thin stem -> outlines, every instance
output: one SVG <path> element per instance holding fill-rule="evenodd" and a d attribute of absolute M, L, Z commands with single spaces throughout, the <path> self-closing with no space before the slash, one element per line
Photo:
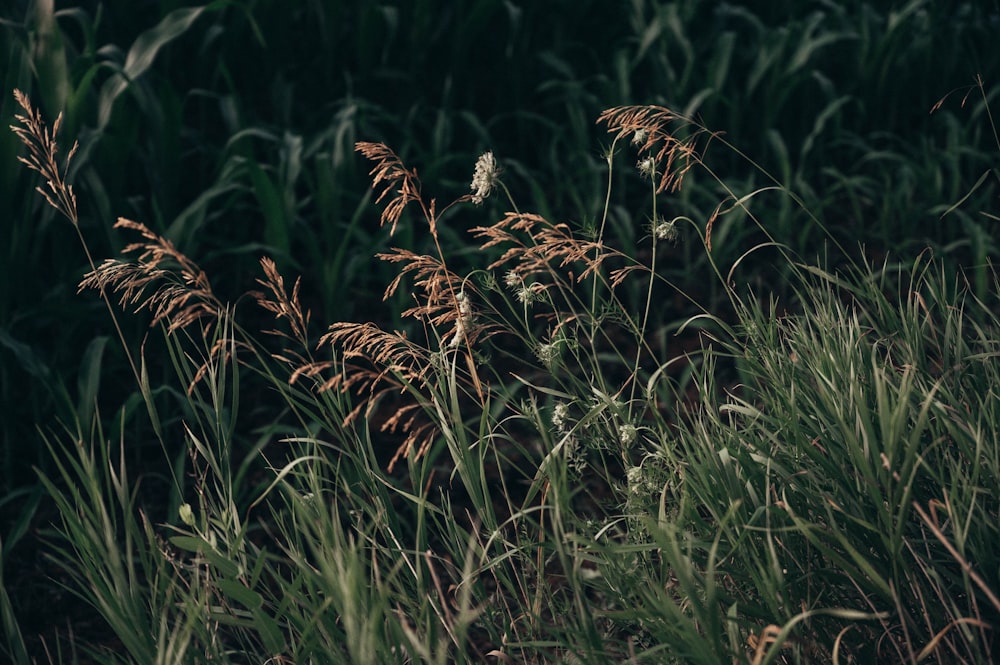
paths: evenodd
<path fill-rule="evenodd" d="M 111 318 L 113 325 L 124 350 L 126 358 L 137 383 L 141 388 L 142 383 L 141 376 L 131 350 L 126 342 L 126 339 L 114 309 L 106 292 L 105 288 L 102 284 L 99 288 L 100 296 Z M 96 273 L 97 267 L 90 251 L 87 243 L 78 224 L 71 218 L 74 222 L 73 226 L 83 249 L 91 271 Z"/>
<path fill-rule="evenodd" d="M 594 262 L 599 261 L 607 222 L 609 214 L 614 172 L 613 167 L 613 158 L 619 137 L 616 136 L 606 155 L 606 159 L 608 166 L 608 174 L 605 198 L 599 229 L 595 239 Z M 595 270 L 592 283 L 591 300 L 589 309 L 590 315 L 590 330 L 589 339 L 590 349 L 595 369 L 599 364 L 595 342 L 597 335 L 598 318 L 596 314 L 598 285 L 601 280 L 599 272 Z M 603 373 L 597 372 L 594 377 L 601 381 L 603 390 Z"/>
<path fill-rule="evenodd" d="M 515 213 L 520 216 L 521 212 L 518 207 L 511 193 L 503 181 L 498 178 L 496 184 L 501 188 L 502 188 L 508 201 L 512 207 Z"/>
<path fill-rule="evenodd" d="M 657 211 L 656 180 L 654 171 L 650 178 L 652 193 L 652 219 L 651 224 L 652 250 L 649 280 L 642 320 L 638 332 L 638 337 L 636 347 L 636 353 L 632 377 L 628 410 L 630 421 L 633 415 L 632 411 L 636 390 L 642 350 L 645 345 L 646 334 L 651 306 L 652 294 L 656 277 L 657 255 L 658 240 L 656 235 L 657 217 Z"/>

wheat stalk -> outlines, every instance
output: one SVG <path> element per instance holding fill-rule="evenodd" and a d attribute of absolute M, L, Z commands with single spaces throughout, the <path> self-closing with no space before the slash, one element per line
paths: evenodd
<path fill-rule="evenodd" d="M 17 114 L 13 117 L 23 126 L 11 125 L 11 129 L 28 148 L 28 157 L 18 156 L 18 160 L 30 169 L 39 173 L 46 179 L 47 189 L 40 186 L 35 188 L 50 205 L 69 219 L 75 227 L 79 222 L 76 197 L 72 187 L 67 181 L 70 165 L 79 145 L 75 141 L 60 170 L 57 159 L 58 147 L 56 139 L 62 123 L 62 112 L 58 115 L 50 131 L 46 126 L 40 111 L 33 108 L 27 96 L 17 88 L 13 94 L 18 104 L 24 110 L 25 115 Z"/>

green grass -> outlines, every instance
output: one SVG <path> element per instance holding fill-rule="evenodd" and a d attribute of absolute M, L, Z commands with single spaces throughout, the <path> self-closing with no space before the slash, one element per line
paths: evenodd
<path fill-rule="evenodd" d="M 4 263 L 20 279 L 0 285 L 4 479 L 0 613 L 10 659 L 43 662 L 986 662 L 995 657 L 997 480 L 995 210 L 995 87 L 974 77 L 993 70 L 996 7 L 908 2 L 887 10 L 868 4 L 633 3 L 624 11 L 565 2 L 542 6 L 480 1 L 463 13 L 429 4 L 219 3 L 187 8 L 150 2 L 146 13 L 32 3 L 4 22 L 5 86 L 23 88 L 49 119 L 64 110 L 59 165 L 76 136 L 82 144 L 65 173 L 80 197 L 67 222 L 30 190 L 41 181 L 14 162 L 25 152 L 13 135 L 0 140 L 0 186 L 8 202 Z M 502 167 L 480 209 L 465 198 L 476 157 L 491 148 Z M 659 188 L 670 155 L 685 171 L 681 188 Z M 366 172 L 378 163 L 397 170 L 369 191 Z M 659 107 L 601 112 L 631 102 L 684 110 L 668 123 Z M 122 288 L 156 277 L 121 310 Z M 85 610 L 46 620 L 70 596 Z M 4 95 L 0 115 L 15 126 L 13 99 Z M 647 146 L 630 142 L 640 125 L 653 133 Z M 654 155 L 655 174 L 632 167 Z"/>
<path fill-rule="evenodd" d="M 404 336 L 370 324 L 334 323 L 313 343 L 297 280 L 289 290 L 274 261 L 263 259 L 259 290 L 245 298 L 276 317 L 277 327 L 254 332 L 240 324 L 245 307 L 224 305 L 195 264 L 163 237 L 132 221 L 116 225 L 140 237 L 127 256 L 94 266 L 82 286 L 152 314 L 177 378 L 159 388 L 148 384 L 147 345 L 131 362 L 163 456 L 161 478 L 141 480 L 128 470 L 125 430 L 115 440 L 103 431 L 99 414 L 48 441 L 54 471 L 40 475 L 60 517 L 48 535 L 48 557 L 67 576 L 67 588 L 99 613 L 116 642 L 83 647 L 95 661 L 161 662 L 271 660 L 463 662 L 490 658 L 528 662 L 898 662 L 990 660 L 1000 608 L 994 577 L 997 505 L 990 490 L 998 480 L 996 309 L 976 298 L 939 263 L 919 257 L 909 265 L 855 265 L 837 273 L 797 260 L 774 240 L 747 253 L 772 253 L 794 282 L 761 298 L 741 280 L 742 260 L 724 274 L 711 252 L 712 228 L 656 216 L 658 199 L 697 172 L 713 174 L 702 155 L 706 129 L 661 107 L 609 109 L 601 118 L 613 138 L 606 163 L 612 175 L 625 152 L 648 184 L 654 215 L 645 248 L 617 248 L 606 240 L 607 217 L 584 233 L 517 209 L 469 232 L 487 265 L 455 273 L 443 226 L 453 210 L 510 192 L 493 158 L 477 162 L 472 193 L 440 207 L 423 197 L 418 177 L 384 144 L 357 144 L 372 164 L 373 184 L 389 231 L 422 218 L 432 254 L 397 248 L 378 257 L 399 272 L 385 296 L 409 287 L 414 305 L 400 315 L 422 322 L 424 335 Z M 658 271 L 658 249 L 676 234 L 703 245 L 709 273 L 728 298 L 728 316 L 707 310 L 679 323 L 655 307 L 653 294 L 687 296 Z M 236 445 L 248 387 L 259 398 L 259 381 L 270 387 L 267 425 L 249 452 Z M 46 174 L 54 153 L 31 114 L 24 121 L 32 168 Z M 697 354 L 662 353 L 650 340 L 693 330 L 702 341 Z M 48 176 L 63 213 L 75 224 L 77 210 L 66 185 Z M 161 389 L 182 405 L 180 418 L 161 419 Z M 386 466 L 375 425 L 399 447 Z M 143 507 L 137 497 L 158 483 L 166 500 Z M 22 634 L 7 620 L 16 658 Z"/>

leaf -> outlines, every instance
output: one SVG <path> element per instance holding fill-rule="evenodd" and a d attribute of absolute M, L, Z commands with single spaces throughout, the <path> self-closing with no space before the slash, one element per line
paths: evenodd
<path fill-rule="evenodd" d="M 206 9 L 214 9 L 219 3 L 213 5 L 177 9 L 169 13 L 155 26 L 144 32 L 134 41 L 125 58 L 124 64 L 117 76 L 110 77 L 102 87 L 98 104 L 98 129 L 103 130 L 108 124 L 116 99 L 128 88 L 131 83 L 146 72 L 152 65 L 161 49 L 188 30 Z"/>
<path fill-rule="evenodd" d="M 13 500 L 18 499 L 24 494 L 30 495 L 18 509 L 18 515 L 17 519 L 6 525 L 0 545 L 0 549 L 5 548 L 9 551 L 28 531 L 35 516 L 43 495 L 42 488 L 37 485 L 33 487 L 27 487 L 12 491 L 0 500 L 0 508 Z M 0 563 L 2 563 L 4 556 L 0 550 Z"/>
<path fill-rule="evenodd" d="M 253 189 L 265 221 L 264 235 L 267 243 L 273 251 L 283 256 L 288 256 L 290 248 L 289 220 L 284 203 L 284 198 L 280 189 L 264 170 L 256 162 L 250 161 L 248 167 Z"/>
<path fill-rule="evenodd" d="M 33 377 L 45 380 L 50 376 L 50 369 L 38 355 L 34 351 L 31 346 L 17 339 L 13 336 L 4 328 L 0 328 L 0 346 L 5 348 L 12 352 L 14 356 L 23 369 Z"/>
<path fill-rule="evenodd" d="M 202 538 L 194 536 L 174 536 L 169 539 L 170 543 L 183 550 L 201 555 L 224 577 L 234 578 L 240 574 L 239 566 L 221 554 Z"/>
<path fill-rule="evenodd" d="M 250 610 L 258 610 L 263 604 L 263 597 L 257 592 L 247 587 L 238 581 L 231 579 L 221 579 L 216 582 L 219 589 L 231 599 L 234 600 Z"/>
<path fill-rule="evenodd" d="M 253 615 L 254 621 L 266 649 L 272 654 L 280 654 L 285 650 L 286 644 L 283 636 L 278 626 L 277 622 L 262 610 L 254 610 Z"/>
<path fill-rule="evenodd" d="M 96 407 L 97 399 L 100 388 L 103 354 L 109 340 L 108 336 L 99 336 L 90 341 L 82 357 L 77 382 L 78 396 L 77 413 L 82 424 L 89 423 Z"/>
<path fill-rule="evenodd" d="M 53 0 L 39 0 L 36 4 L 36 20 L 34 54 L 34 65 L 37 70 L 37 79 L 41 93 L 48 108 L 57 112 L 65 109 L 66 101 L 70 88 L 69 70 L 63 36 L 56 19 Z"/>
<path fill-rule="evenodd" d="M 272 654 L 278 654 L 285 650 L 285 639 L 276 621 L 263 609 L 264 603 L 264 597 L 252 589 L 235 580 L 223 578 L 216 583 L 221 591 L 227 596 L 247 608 L 253 616 L 253 625 L 258 631 L 266 649 Z"/>
<path fill-rule="evenodd" d="M 975 184 L 972 187 L 964 196 L 942 213 L 940 217 L 942 218 L 949 214 L 958 208 L 980 188 L 993 171 L 989 170 L 982 174 Z"/>

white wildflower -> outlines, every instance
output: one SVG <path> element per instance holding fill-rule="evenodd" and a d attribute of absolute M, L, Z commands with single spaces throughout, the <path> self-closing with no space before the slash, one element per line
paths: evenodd
<path fill-rule="evenodd" d="M 536 350 L 536 355 L 543 364 L 547 366 L 551 366 L 559 356 L 559 347 L 558 342 L 552 342 L 554 343 L 540 344 Z"/>
<path fill-rule="evenodd" d="M 515 293 L 517 300 L 523 304 L 528 305 L 536 300 L 536 294 L 529 286 L 521 286 Z"/>
<path fill-rule="evenodd" d="M 520 286 L 522 282 L 521 278 L 514 270 L 510 270 L 505 274 L 504 278 L 504 282 L 506 286 L 510 288 L 514 288 Z"/>
<path fill-rule="evenodd" d="M 492 151 L 485 153 L 479 157 L 475 165 L 474 174 L 470 187 L 473 192 L 472 197 L 472 201 L 477 205 L 481 205 L 484 200 L 488 197 L 498 182 L 499 174 L 499 168 Z"/>
<path fill-rule="evenodd" d="M 631 424 L 624 424 L 619 427 L 619 438 L 622 445 L 626 447 L 631 445 L 637 439 L 637 428 Z"/>
<path fill-rule="evenodd" d="M 631 141 L 633 145 L 641 145 L 645 143 L 647 139 L 648 133 L 645 128 L 640 128 L 634 132 L 633 136 Z"/>
<path fill-rule="evenodd" d="M 650 179 L 654 178 L 656 174 L 656 161 L 652 156 L 648 156 L 638 161 L 637 168 L 642 175 Z"/>
<path fill-rule="evenodd" d="M 552 415 L 552 425 L 559 431 L 565 431 L 566 419 L 569 413 L 569 407 L 566 403 L 560 402 L 555 404 Z"/>
<path fill-rule="evenodd" d="M 678 236 L 678 232 L 676 228 L 676 220 L 666 221 L 658 218 L 653 225 L 653 235 L 656 240 L 664 240 L 670 242 L 675 242 Z"/>
<path fill-rule="evenodd" d="M 644 474 L 642 468 L 638 466 L 633 466 L 628 469 L 626 475 L 629 494 L 636 495 L 641 493 L 645 484 Z"/>

